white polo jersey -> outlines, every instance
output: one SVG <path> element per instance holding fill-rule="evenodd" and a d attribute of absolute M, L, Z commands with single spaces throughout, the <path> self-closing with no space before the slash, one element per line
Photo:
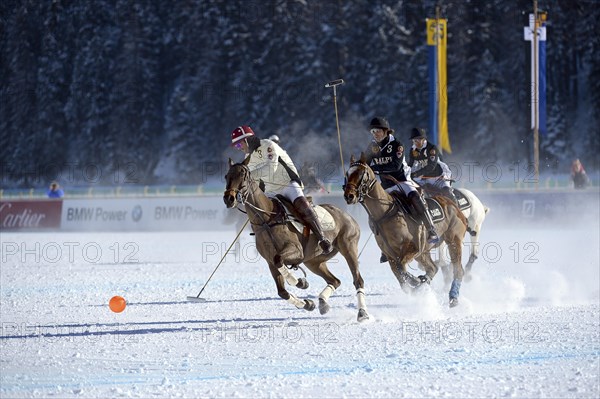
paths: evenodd
<path fill-rule="evenodd" d="M 250 159 L 248 165 L 253 179 L 258 182 L 261 180 L 265 183 L 265 192 L 277 194 L 281 192 L 285 187 L 289 186 L 292 178 L 280 161 L 281 160 L 298 176 L 298 171 L 286 151 L 273 141 L 266 139 L 260 139 L 260 146 L 249 155 Z"/>

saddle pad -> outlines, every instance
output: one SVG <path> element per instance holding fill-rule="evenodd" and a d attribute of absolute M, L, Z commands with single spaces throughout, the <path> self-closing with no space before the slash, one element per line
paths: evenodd
<path fill-rule="evenodd" d="M 453 191 L 458 203 L 459 207 L 461 211 L 468 209 L 472 206 L 470 202 L 467 198 L 460 190 L 455 188 Z"/>
<path fill-rule="evenodd" d="M 428 197 L 426 200 L 430 214 L 434 223 L 437 222 L 442 221 L 445 217 L 445 215 L 443 209 L 439 203 L 438 201 L 433 198 Z"/>
<path fill-rule="evenodd" d="M 316 213 L 321 225 L 324 232 L 334 230 L 336 226 L 335 221 L 332 215 L 324 208 L 316 204 L 313 208 Z M 287 208 L 286 209 L 287 214 L 288 212 L 289 220 L 294 227 L 298 233 L 302 234 L 304 227 L 302 223 L 296 220 Z"/>

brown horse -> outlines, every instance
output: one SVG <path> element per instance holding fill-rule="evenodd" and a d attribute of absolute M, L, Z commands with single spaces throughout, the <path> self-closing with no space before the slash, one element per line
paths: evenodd
<path fill-rule="evenodd" d="M 359 162 L 352 155 L 350 168 L 347 172 L 344 197 L 348 204 L 360 203 L 366 210 L 379 247 L 387 257 L 392 271 L 405 291 L 431 281 L 438 271 L 438 267 L 432 260 L 429 252 L 434 246 L 427 243 L 424 227 L 405 214 L 398 202 L 394 197 L 384 190 L 371 168 L 367 165 L 365 155 L 361 154 Z M 467 227 L 467 222 L 465 218 L 451 200 L 443 197 L 435 197 L 441 206 L 445 218 L 434 224 L 441 241 L 445 242 L 448 246 L 454 274 L 449 296 L 449 304 L 452 308 L 457 305 L 460 287 L 464 273 L 461 262 L 462 250 L 462 243 Z M 426 273 L 417 278 L 407 271 L 407 264 L 415 258 L 423 267 Z"/>
<path fill-rule="evenodd" d="M 280 199 L 269 198 L 252 178 L 246 159 L 243 163 L 234 164 L 229 159 L 229 170 L 226 176 L 226 187 L 223 197 L 225 203 L 228 208 L 236 207 L 238 203 L 244 205 L 254 233 L 258 252 L 266 260 L 277 287 L 278 295 L 300 309 L 314 311 L 315 305 L 311 299 L 302 300 L 286 290 L 285 283 L 305 289 L 309 286 L 304 278 L 297 279 L 290 271 L 288 267 L 294 267 L 303 262 L 309 270 L 323 278 L 328 283 L 319 296 L 319 310 L 322 315 L 331 309 L 327 301 L 332 293 L 340 286 L 341 282 L 328 268 L 326 262 L 340 252 L 347 262 L 352 274 L 358 302 L 358 322 L 369 318 L 366 305 L 363 279 L 359 271 L 358 252 L 358 243 L 360 236 L 359 224 L 348 214 L 333 205 L 324 204 L 319 212 L 329 218 L 327 222 L 322 222 L 324 233 L 332 243 L 334 250 L 325 256 L 312 233 L 308 236 L 300 233 L 289 219 Z"/>

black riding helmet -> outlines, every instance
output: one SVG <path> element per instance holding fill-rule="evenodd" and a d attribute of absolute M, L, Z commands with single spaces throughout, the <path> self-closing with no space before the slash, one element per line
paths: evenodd
<path fill-rule="evenodd" d="M 426 133 L 425 129 L 421 128 L 414 127 L 411 131 L 411 136 L 410 138 L 411 140 L 416 139 L 426 139 Z"/>
<path fill-rule="evenodd" d="M 379 117 L 374 117 L 371 121 L 369 125 L 369 129 L 376 128 L 378 128 L 386 130 L 390 130 L 390 126 L 389 123 L 386 118 L 378 116 Z"/>

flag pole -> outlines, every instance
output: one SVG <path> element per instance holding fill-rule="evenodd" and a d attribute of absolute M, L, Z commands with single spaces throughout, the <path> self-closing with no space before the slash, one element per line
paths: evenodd
<path fill-rule="evenodd" d="M 437 59 L 436 68 L 436 92 L 437 96 L 436 100 L 438 104 L 436 110 L 435 120 L 436 120 L 437 127 L 436 131 L 437 135 L 436 139 L 438 143 L 434 143 L 437 147 L 441 155 L 443 155 L 443 151 L 441 143 L 441 131 L 440 116 L 441 98 L 440 71 L 440 41 L 439 43 L 440 35 L 440 27 L 439 23 L 440 15 L 440 8 L 439 3 L 436 6 L 436 33 L 435 37 L 436 41 L 436 55 Z"/>
<path fill-rule="evenodd" d="M 534 107 L 534 129 L 533 133 L 534 137 L 534 162 L 535 184 L 536 191 L 539 187 L 539 82 L 538 59 L 538 42 L 539 38 L 538 33 L 538 5 L 537 0 L 533 0 L 534 25 L 533 36 L 532 38 L 533 42 L 534 75 L 533 90 L 534 98 L 532 106 Z"/>

